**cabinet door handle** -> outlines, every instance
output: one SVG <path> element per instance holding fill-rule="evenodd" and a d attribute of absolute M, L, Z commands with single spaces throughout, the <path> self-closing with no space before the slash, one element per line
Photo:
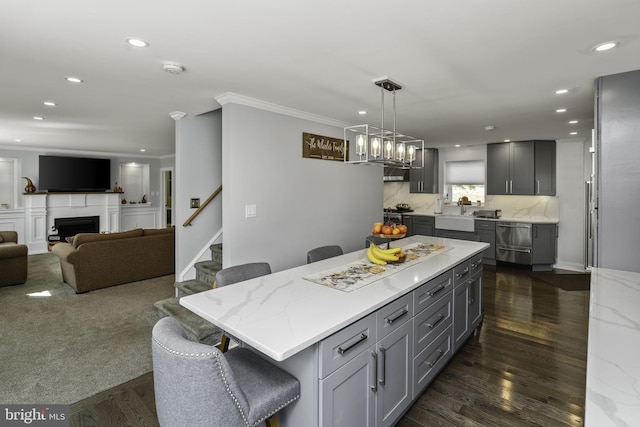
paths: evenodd
<path fill-rule="evenodd" d="M 390 325 L 408 313 L 408 309 L 407 308 L 403 308 L 395 317 L 387 317 L 386 319 L 386 323 Z"/>
<path fill-rule="evenodd" d="M 508 180 L 506 180 L 505 183 L 505 194 L 508 194 L 509 193 L 508 184 Z"/>
<path fill-rule="evenodd" d="M 378 382 L 381 386 L 385 386 L 386 376 L 386 350 L 382 345 L 379 349 L 379 350 L 381 357 L 382 374 L 382 378 L 378 380 Z"/>
<path fill-rule="evenodd" d="M 464 270 L 459 273 L 456 273 L 456 278 L 460 278 L 466 275 L 469 271 L 469 267 L 466 267 Z"/>
<path fill-rule="evenodd" d="M 478 267 L 481 263 L 481 261 L 477 261 L 477 262 L 471 264 L 471 268 L 474 269 Z"/>
<path fill-rule="evenodd" d="M 513 192 L 513 183 L 514 182 L 510 181 L 510 194 L 514 193 Z"/>
<path fill-rule="evenodd" d="M 377 354 L 374 350 L 370 353 L 374 360 L 374 377 L 372 382 L 371 389 L 373 392 L 377 392 L 377 380 L 378 372 L 377 374 L 378 364 L 378 359 Z"/>
<path fill-rule="evenodd" d="M 538 180 L 536 181 L 537 185 L 537 189 L 536 194 L 540 194 L 540 181 Z"/>
<path fill-rule="evenodd" d="M 368 337 L 365 333 L 361 333 L 360 337 L 359 337 L 352 343 L 345 348 L 343 349 L 342 347 L 338 347 L 338 352 L 341 356 L 342 355 L 350 350 L 363 341 L 365 341 Z"/>
<path fill-rule="evenodd" d="M 432 297 L 439 293 L 445 289 L 445 287 L 444 285 L 440 285 L 432 291 L 426 293 L 428 294 L 428 295 Z"/>
<path fill-rule="evenodd" d="M 433 329 L 445 319 L 446 317 L 445 315 L 441 313 L 439 316 L 438 320 L 432 324 L 431 323 L 427 323 L 427 327 L 428 327 L 431 329 Z"/>
<path fill-rule="evenodd" d="M 438 350 L 439 353 L 437 357 L 432 361 L 431 362 L 427 362 L 427 365 L 432 368 L 442 357 L 444 355 L 444 351 L 441 349 Z"/>

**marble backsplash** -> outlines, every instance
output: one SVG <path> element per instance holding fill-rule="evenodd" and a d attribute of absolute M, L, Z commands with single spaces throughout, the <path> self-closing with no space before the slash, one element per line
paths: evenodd
<path fill-rule="evenodd" d="M 473 206 L 467 207 L 467 214 L 471 214 L 474 210 L 483 209 L 489 210 L 502 209 L 502 218 L 527 219 L 548 219 L 557 220 L 559 216 L 559 205 L 557 196 L 487 196 L 484 206 Z M 393 208 L 400 203 L 408 203 L 416 214 L 431 214 L 435 213 L 436 200 L 443 196 L 434 194 L 417 194 L 409 192 L 409 184 L 404 182 L 384 182 L 383 208 Z M 460 209 L 455 203 L 451 205 L 443 205 L 443 214 L 460 214 Z"/>

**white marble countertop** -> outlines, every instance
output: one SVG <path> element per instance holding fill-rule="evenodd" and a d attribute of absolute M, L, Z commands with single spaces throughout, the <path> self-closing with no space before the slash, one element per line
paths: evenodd
<path fill-rule="evenodd" d="M 585 414 L 585 426 L 593 427 L 638 425 L 640 418 L 640 273 L 597 268 L 592 270 L 591 281 L 587 368 Z"/>
<path fill-rule="evenodd" d="M 281 361 L 314 344 L 394 300 L 488 247 L 485 243 L 420 236 L 414 236 L 393 242 L 391 246 L 402 246 L 414 242 L 442 244 L 452 249 L 418 263 L 352 292 L 345 292 L 304 280 L 303 276 L 347 264 L 354 261 L 366 259 L 366 250 L 360 250 L 337 257 L 275 273 L 229 286 L 180 298 L 181 304 L 229 333 L 275 360 Z"/>

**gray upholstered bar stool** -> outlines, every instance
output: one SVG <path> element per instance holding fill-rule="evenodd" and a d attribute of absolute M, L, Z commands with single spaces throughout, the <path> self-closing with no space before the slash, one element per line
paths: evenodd
<path fill-rule="evenodd" d="M 388 239 L 381 237 L 373 235 L 371 235 L 366 238 L 365 243 L 365 248 L 367 248 L 370 246 L 371 242 L 375 243 L 376 245 L 380 245 L 388 243 Z"/>
<path fill-rule="evenodd" d="M 187 426 L 192 427 L 203 427 L 256 426 L 264 421 L 269 427 L 278 426 L 277 412 L 300 397 L 300 383 L 296 378 L 249 350 L 235 347 L 224 354 L 215 347 L 188 340 L 182 326 L 173 317 L 164 317 L 156 323 L 152 332 L 152 351 L 156 409 L 160 426 L 165 427 Z"/>
<path fill-rule="evenodd" d="M 315 248 L 307 252 L 307 264 L 315 262 L 337 256 L 342 255 L 343 251 L 341 247 L 337 245 L 329 245 Z"/>
<path fill-rule="evenodd" d="M 214 288 L 222 287 L 254 278 L 266 275 L 271 273 L 270 264 L 263 262 L 256 262 L 254 263 L 248 263 L 229 267 L 221 270 L 216 273 L 216 278 Z M 227 352 L 230 342 L 230 337 L 225 333 L 223 333 L 219 347 L 222 352 Z"/>

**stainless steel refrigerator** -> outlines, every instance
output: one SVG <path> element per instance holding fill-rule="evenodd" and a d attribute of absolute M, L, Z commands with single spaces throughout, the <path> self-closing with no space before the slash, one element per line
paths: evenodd
<path fill-rule="evenodd" d="M 594 150 L 594 171 L 589 210 L 593 213 L 587 223 L 587 235 L 593 230 L 593 265 L 598 267 L 640 272 L 640 70 L 600 77 L 596 80 Z"/>

